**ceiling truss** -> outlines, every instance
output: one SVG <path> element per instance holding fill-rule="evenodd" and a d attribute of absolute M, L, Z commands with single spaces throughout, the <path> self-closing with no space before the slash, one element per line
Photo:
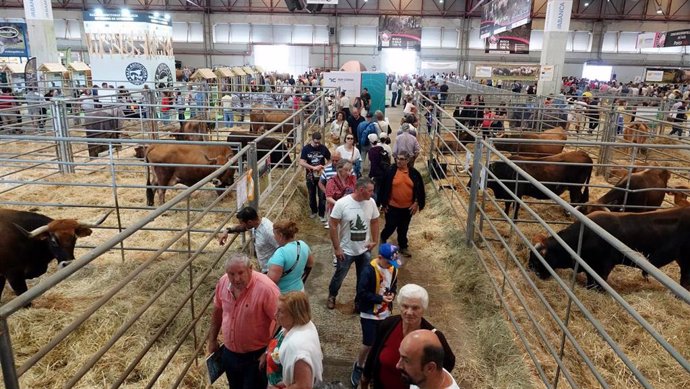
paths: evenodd
<path fill-rule="evenodd" d="M 278 14 L 289 13 L 284 0 L 80 0 L 53 0 L 53 9 L 87 9 L 97 7 L 111 8 L 128 7 L 132 9 L 164 11 L 219 13 L 269 13 Z M 402 15 L 464 18 L 469 17 L 480 17 L 482 5 L 488 1 L 482 0 L 340 0 L 338 5 L 325 5 L 319 15 Z M 626 20 L 649 21 L 690 21 L 690 0 L 574 0 L 572 20 Z M 545 16 L 547 0 L 533 0 L 533 18 L 541 18 Z M 23 8 L 23 0 L 0 0 L 0 8 Z M 296 13 L 307 15 L 306 9 Z"/>

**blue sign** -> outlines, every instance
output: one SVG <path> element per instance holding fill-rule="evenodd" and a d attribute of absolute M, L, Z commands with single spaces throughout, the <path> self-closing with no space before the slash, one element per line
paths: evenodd
<path fill-rule="evenodd" d="M 29 55 L 27 36 L 27 27 L 25 23 L 17 22 L 0 22 L 0 57 L 28 57 Z"/>

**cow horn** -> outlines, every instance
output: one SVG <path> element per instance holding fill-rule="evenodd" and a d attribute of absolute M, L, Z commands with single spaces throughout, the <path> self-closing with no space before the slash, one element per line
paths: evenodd
<path fill-rule="evenodd" d="M 17 228 L 25 235 L 29 238 L 34 238 L 48 231 L 48 225 L 45 225 L 37 228 L 32 231 L 28 231 L 21 226 L 15 223 L 13 223 L 15 226 Z"/>
<path fill-rule="evenodd" d="M 109 211 L 99 218 L 96 222 L 90 223 L 80 223 L 80 227 L 87 228 L 91 228 L 96 227 L 102 224 L 105 220 L 113 211 L 114 210 L 109 210 Z"/>
<path fill-rule="evenodd" d="M 208 163 L 212 163 L 216 162 L 216 160 L 208 157 L 206 154 L 203 154 Z"/>

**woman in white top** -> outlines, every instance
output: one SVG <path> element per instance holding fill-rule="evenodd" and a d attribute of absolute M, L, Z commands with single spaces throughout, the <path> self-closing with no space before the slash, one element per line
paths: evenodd
<path fill-rule="evenodd" d="M 280 296 L 276 314 L 276 321 L 282 328 L 278 333 L 275 338 L 270 341 L 266 357 L 269 389 L 297 387 L 310 389 L 322 381 L 323 367 L 323 356 L 317 330 L 311 319 L 311 315 L 309 301 L 304 292 L 290 292 Z"/>
<path fill-rule="evenodd" d="M 379 110 L 377 110 L 374 115 L 376 119 L 380 129 L 381 133 L 385 133 L 390 134 L 391 131 L 389 122 L 388 121 L 384 116 L 384 114 Z"/>
<path fill-rule="evenodd" d="M 330 133 L 331 141 L 335 144 L 340 145 L 344 142 L 344 137 L 350 132 L 348 123 L 345 119 L 345 115 L 343 111 L 339 111 L 336 115 L 336 119 L 332 123 L 330 129 Z"/>
<path fill-rule="evenodd" d="M 350 161 L 356 169 L 356 165 L 361 161 L 361 155 L 359 150 L 355 147 L 354 142 L 354 138 L 352 134 L 347 134 L 345 138 L 345 143 L 336 148 L 336 152 L 340 154 L 342 159 Z"/>

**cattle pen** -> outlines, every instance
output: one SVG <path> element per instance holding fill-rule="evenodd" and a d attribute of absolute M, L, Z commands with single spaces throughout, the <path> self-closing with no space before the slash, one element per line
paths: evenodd
<path fill-rule="evenodd" d="M 135 156 L 137 145 L 196 144 L 200 141 L 167 139 L 180 127 L 172 117 L 159 117 L 162 106 L 149 104 L 146 117 L 126 117 L 123 105 L 115 101 L 94 115 L 61 104 L 83 105 L 83 100 L 45 103 L 23 118 L 22 134 L 0 133 L 0 205 L 61 217 L 94 218 L 111 209 L 113 213 L 92 236 L 78 240 L 82 255 L 62 270 L 53 269 L 21 297 L 10 299 L 0 309 L 0 355 L 6 387 L 203 387 L 206 381 L 202 358 L 208 309 L 220 262 L 227 251 L 243 247 L 247 241 L 243 235 L 233 236 L 229 246 L 216 246 L 215 234 L 232 221 L 237 205 L 238 188 L 262 208 L 262 214 L 274 219 L 291 211 L 288 206 L 297 189 L 302 171 L 296 167 L 298 148 L 312 128 L 322 128 L 328 111 L 326 97 L 322 94 L 260 137 L 248 133 L 246 121 L 239 132 L 253 140 L 246 148 L 235 142 L 224 142 L 229 131 L 216 113 L 205 119 L 216 124 L 208 134 L 211 140 L 236 151 L 230 160 L 218 170 L 187 189 L 163 185 L 169 192 L 166 203 L 146 206 L 145 168 L 150 164 Z M 549 189 L 529 175 L 501 149 L 507 140 L 489 136 L 483 140 L 433 101 L 417 95 L 420 112 L 420 136 L 437 195 L 446 202 L 457 225 L 465 229 L 465 242 L 473 248 L 495 291 L 496 304 L 502 306 L 514 332 L 515 343 L 522 346 L 534 380 L 547 387 L 674 388 L 688 386 L 689 294 L 677 284 L 679 269 L 674 263 L 659 270 L 593 223 Z M 569 131 L 564 150 L 582 150 L 592 158 L 594 172 L 589 183 L 591 201 L 610 189 L 611 169 L 665 168 L 671 172 L 670 186 L 687 186 L 686 143 L 664 136 L 653 136 L 646 146 L 622 142 L 612 127 L 613 117 L 602 107 L 600 128 L 592 134 Z M 526 266 L 530 253 L 536 254 L 535 239 L 542 234 L 553 235 L 579 219 L 583 233 L 590 230 L 635 262 L 651 276 L 647 282 L 638 269 L 618 267 L 606 280 L 598 279 L 604 292 L 585 289 L 583 276 L 566 269 L 551 272 L 553 279 L 541 280 Z M 516 176 L 499 184 L 511 195 L 517 182 L 529 183 L 543 193 L 544 200 L 509 198 L 522 206 L 516 219 L 484 186 L 497 178 L 487 166 L 497 160 L 507 165 Z M 563 119 L 560 109 L 545 107 L 535 99 L 531 117 L 526 117 L 522 101 L 510 106 L 510 94 L 493 95 L 483 90 L 488 105 L 519 113 L 522 123 L 540 132 Z M 292 160 L 259 157 L 261 140 L 271 136 Z M 210 184 L 226 169 L 235 169 L 238 179 L 220 194 Z M 580 258 L 578 246 L 568 251 L 583 271 L 592 273 L 592 268 Z M 509 140 L 515 144 L 555 144 L 559 141 Z M 114 130 L 100 126 L 115 118 L 118 137 L 107 137 Z M 50 131 L 40 132 L 41 119 Z M 634 194 L 636 189 L 622 188 L 625 193 Z M 19 309 L 31 301 L 32 309 Z M 209 113 L 219 107 L 204 106 Z M 666 198 L 663 207 L 673 206 Z"/>
<path fill-rule="evenodd" d="M 124 112 L 128 104 L 114 100 L 94 110 L 75 109 L 84 99 L 56 101 L 26 107 L 21 123 L 0 134 L 0 206 L 42 213 L 54 218 L 91 219 L 112 210 L 106 222 L 88 237 L 78 240 L 77 249 L 83 254 L 63 269 L 52 268 L 40 282 L 33 281 L 30 290 L 0 306 L 0 357 L 6 387 L 102 387 L 200 387 L 206 384 L 206 372 L 200 355 L 205 344 L 212 293 L 225 252 L 247 247 L 245 234 L 233 234 L 228 245 L 218 246 L 215 235 L 226 225 L 232 224 L 238 207 L 245 202 L 261 207 L 263 214 L 274 219 L 284 214 L 295 194 L 302 171 L 297 166 L 299 146 L 306 134 L 323 125 L 327 113 L 326 96 L 321 94 L 297 111 L 291 111 L 281 123 L 267 123 L 265 134 L 249 134 L 247 121 L 237 131 L 246 138 L 245 144 L 224 141 L 229 131 L 218 117 L 205 119 L 221 123 L 202 141 L 168 139 L 178 126 L 177 120 L 157 115 L 129 116 Z M 151 163 L 140 158 L 147 147 L 203 145 L 209 142 L 233 149 L 232 158 L 186 189 L 171 184 L 146 185 L 146 170 L 157 166 L 194 167 L 188 164 Z M 146 189 L 168 189 L 167 202 L 146 206 Z M 211 187 L 230 169 L 237 178 L 230 186 L 217 188 Z M 264 149 L 260 146 L 264 138 L 276 139 L 271 149 Z M 146 110 L 153 114 L 163 108 L 151 103 Z M 31 309 L 20 309 L 30 303 Z"/>
<path fill-rule="evenodd" d="M 464 226 L 466 244 L 474 248 L 481 264 L 489 276 L 499 303 L 504 308 L 518 341 L 533 364 L 533 372 L 545 387 L 676 388 L 690 386 L 690 305 L 690 293 L 678 283 L 681 271 L 675 261 L 659 270 L 642 255 L 629 247 L 574 208 L 583 203 L 560 197 L 554 190 L 567 185 L 589 188 L 589 203 L 613 188 L 617 181 L 638 170 L 668 171 L 670 178 L 666 185 L 637 189 L 618 184 L 623 200 L 619 207 L 629 211 L 649 211 L 662 207 L 670 210 L 674 203 L 667 198 L 655 206 L 629 204 L 635 194 L 656 192 L 687 193 L 690 143 L 663 135 L 662 131 L 646 134 L 650 137 L 644 145 L 628 142 L 617 131 L 617 112 L 605 107 L 600 108 L 597 128 L 591 133 L 569 129 L 566 140 L 539 140 L 508 137 L 503 135 L 539 132 L 556 124 L 569 128 L 562 106 L 545 106 L 542 98 L 524 95 L 513 105 L 511 93 L 465 83 L 453 85 L 446 101 L 457 104 L 467 94 L 483 95 L 486 108 L 506 111 L 505 129 L 482 133 L 481 124 L 471 129 L 452 116 L 452 111 L 421 95 L 417 97 L 424 121 L 420 126 L 429 135 L 426 150 L 429 171 L 436 189 L 450 208 L 459 225 Z M 589 164 L 546 162 L 505 152 L 506 145 L 563 145 L 563 152 L 583 150 L 593 161 Z M 610 247 L 634 267 L 617 266 L 606 280 L 596 273 L 597 264 L 585 260 L 581 250 L 588 244 L 583 238 L 597 236 L 603 246 Z M 525 172 L 535 166 L 581 167 L 588 164 L 593 171 L 589 182 L 574 182 L 572 177 L 541 182 Z M 558 248 L 562 246 L 568 270 L 547 268 L 549 279 L 542 280 L 529 268 L 547 264 L 539 244 L 550 236 Z M 520 125 L 524 131 L 510 127 L 513 112 L 523 116 L 526 103 L 531 103 L 528 125 Z M 556 233 L 575 224 L 575 241 L 565 241 Z M 599 290 L 586 289 L 582 272 L 596 281 Z M 515 194 L 528 184 L 532 192 L 521 198 Z M 669 127 L 671 123 L 655 119 L 656 128 Z M 501 177 L 492 166 L 499 164 L 505 167 Z M 499 199 L 494 192 L 499 189 L 508 195 Z M 513 206 L 506 212 L 503 199 Z M 516 205 L 521 206 L 519 214 L 513 213 Z M 636 228 L 653 228 L 651 223 Z M 530 256 L 538 262 L 530 266 Z"/>

